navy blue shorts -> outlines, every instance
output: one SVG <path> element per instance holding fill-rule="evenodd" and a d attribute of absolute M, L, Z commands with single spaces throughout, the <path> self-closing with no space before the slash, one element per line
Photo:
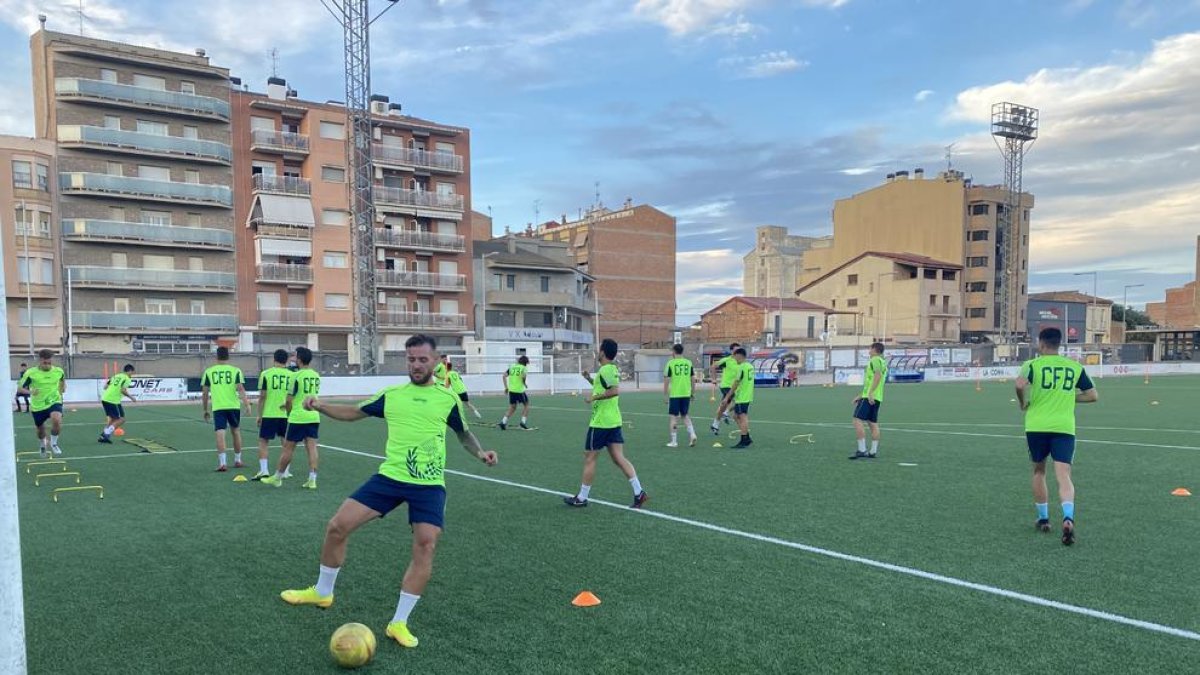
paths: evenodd
<path fill-rule="evenodd" d="M 62 414 L 62 404 L 53 404 L 47 409 L 40 411 L 31 411 L 34 423 L 36 427 L 41 427 L 49 419 L 51 414 L 55 412 Z"/>
<path fill-rule="evenodd" d="M 599 451 L 611 446 L 613 444 L 623 444 L 624 442 L 621 427 L 605 429 L 589 427 L 584 447 L 584 451 Z"/>
<path fill-rule="evenodd" d="M 881 402 L 877 400 L 873 405 L 866 398 L 862 398 L 857 402 L 853 415 L 854 419 L 872 423 L 878 423 L 878 419 Z"/>
<path fill-rule="evenodd" d="M 529 399 L 527 394 L 523 392 L 521 393 L 515 393 L 509 392 L 509 401 L 510 405 L 524 405 L 529 403 Z"/>
<path fill-rule="evenodd" d="M 114 419 L 124 418 L 123 405 L 102 401 L 102 406 L 107 417 Z"/>
<path fill-rule="evenodd" d="M 1037 463 L 1044 462 L 1047 457 L 1052 457 L 1054 461 L 1066 464 L 1072 463 L 1075 446 L 1075 436 L 1070 434 L 1049 432 L 1026 432 L 1029 453 L 1032 462 Z"/>
<path fill-rule="evenodd" d="M 229 409 L 226 410 L 217 410 L 213 412 L 214 430 L 219 431 L 225 430 L 228 427 L 237 430 L 240 426 L 240 420 L 241 410 Z"/>
<path fill-rule="evenodd" d="M 426 523 L 444 529 L 444 517 L 446 494 L 444 486 L 438 485 L 420 485 L 401 482 L 380 474 L 375 474 L 355 491 L 349 498 L 379 513 L 383 517 L 400 505 L 407 502 L 409 524 Z"/>
<path fill-rule="evenodd" d="M 301 442 L 308 438 L 318 439 L 319 423 L 288 423 L 285 438 L 288 442 Z"/>
<path fill-rule="evenodd" d="M 283 417 L 277 418 L 263 418 L 259 431 L 258 437 L 261 439 L 270 440 L 279 437 L 284 437 L 288 426 L 287 418 Z"/>
<path fill-rule="evenodd" d="M 731 390 L 731 387 L 719 387 L 722 401 L 728 394 Z"/>
<path fill-rule="evenodd" d="M 749 412 L 751 404 L 747 402 L 748 403 L 734 403 L 733 405 L 734 415 L 747 415 Z"/>
<path fill-rule="evenodd" d="M 669 415 L 674 416 L 685 416 L 689 415 L 691 397 L 674 397 L 669 399 Z"/>

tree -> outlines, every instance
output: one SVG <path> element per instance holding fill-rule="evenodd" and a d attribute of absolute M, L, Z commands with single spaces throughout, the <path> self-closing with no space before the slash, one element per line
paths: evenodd
<path fill-rule="evenodd" d="M 1132 307 L 1126 307 L 1118 303 L 1113 305 L 1112 315 L 1114 321 L 1124 321 L 1127 329 L 1133 329 L 1139 326 L 1157 326 L 1149 315 Z"/>

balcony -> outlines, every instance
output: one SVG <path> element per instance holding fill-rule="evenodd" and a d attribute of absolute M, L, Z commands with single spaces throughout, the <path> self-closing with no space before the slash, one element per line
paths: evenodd
<path fill-rule="evenodd" d="M 595 302 L 593 297 L 566 292 L 542 292 L 532 289 L 525 288 L 516 290 L 500 289 L 488 289 L 486 301 L 489 307 L 498 306 L 514 306 L 547 308 L 552 307 L 567 307 L 584 314 L 593 314 L 596 310 Z"/>
<path fill-rule="evenodd" d="M 376 245 L 380 247 L 460 253 L 465 252 L 465 238 L 461 235 L 444 234 L 407 230 L 380 228 L 376 228 Z"/>
<path fill-rule="evenodd" d="M 160 111 L 200 118 L 226 121 L 230 119 L 230 105 L 228 101 L 210 97 L 120 84 L 91 79 L 62 77 L 55 80 L 55 89 L 57 97 L 62 100 L 72 99 L 84 102 L 120 107 Z"/>
<path fill-rule="evenodd" d="M 289 155 L 305 156 L 309 154 L 309 137 L 302 134 L 262 129 L 253 129 L 251 133 L 251 151 Z"/>
<path fill-rule="evenodd" d="M 926 315 L 930 316 L 957 317 L 961 316 L 959 304 L 950 304 L 948 305 L 928 305 L 925 310 Z"/>
<path fill-rule="evenodd" d="M 395 288 L 434 291 L 461 292 L 466 290 L 465 275 L 457 274 L 444 274 L 424 272 L 376 269 L 376 285 L 381 288 Z"/>
<path fill-rule="evenodd" d="M 311 241 L 313 237 L 313 228 L 304 226 L 280 224 L 268 222 L 263 219 L 252 219 L 249 224 L 255 228 L 257 237 L 293 239 Z"/>
<path fill-rule="evenodd" d="M 270 263 L 256 265 L 256 280 L 260 283 L 276 283 L 292 285 L 311 285 L 313 281 L 313 267 L 309 265 Z"/>
<path fill-rule="evenodd" d="M 379 311 L 376 318 L 379 326 L 385 328 L 426 329 L 453 331 L 465 331 L 467 327 L 466 316 L 461 314 L 401 311 Z"/>
<path fill-rule="evenodd" d="M 236 333 L 238 328 L 237 316 L 229 314 L 160 314 L 90 311 L 80 311 L 70 313 L 72 330 L 123 331 L 146 331 L 156 333 L 178 333 L 197 332 Z"/>
<path fill-rule="evenodd" d="M 260 192 L 307 196 L 311 194 L 311 183 L 308 179 L 297 177 L 260 174 L 254 174 L 253 179 L 253 190 Z"/>
<path fill-rule="evenodd" d="M 63 194 L 129 199 L 228 208 L 232 207 L 232 192 L 228 186 L 186 183 L 92 173 L 60 173 L 60 189 Z"/>
<path fill-rule="evenodd" d="M 314 321 L 314 310 L 306 308 L 258 308 L 258 324 L 263 325 L 277 325 L 281 326 L 294 325 L 312 325 Z"/>
<path fill-rule="evenodd" d="M 225 165 L 231 164 L 231 149 L 229 145 L 219 142 L 129 131 L 90 126 L 59 125 L 57 129 L 59 143 L 62 147 L 75 148 L 91 148 L 131 155 L 162 157 Z"/>
<path fill-rule="evenodd" d="M 169 270 L 138 268 L 72 266 L 67 268 L 68 278 L 72 287 L 79 288 L 114 288 L 146 290 L 213 292 L 233 292 L 236 287 L 236 274 L 227 272 L 196 271 L 190 270 Z"/>
<path fill-rule="evenodd" d="M 79 241 L 114 242 L 153 246 L 199 248 L 222 250 L 232 250 L 234 246 L 234 237 L 231 231 L 212 228 L 198 228 L 118 221 L 82 219 L 68 219 L 62 221 L 62 234 L 65 239 Z"/>
<path fill-rule="evenodd" d="M 374 186 L 373 191 L 374 201 L 377 207 L 401 207 L 407 210 L 424 209 L 461 214 L 464 209 L 464 199 L 462 195 L 456 194 L 446 194 L 434 192 L 382 186 Z M 439 216 L 436 212 L 430 216 Z"/>
<path fill-rule="evenodd" d="M 460 174 L 464 169 L 463 157 L 452 153 L 422 150 L 385 145 L 380 143 L 372 143 L 372 159 L 376 165 L 406 168 L 420 168 L 440 172 Z"/>

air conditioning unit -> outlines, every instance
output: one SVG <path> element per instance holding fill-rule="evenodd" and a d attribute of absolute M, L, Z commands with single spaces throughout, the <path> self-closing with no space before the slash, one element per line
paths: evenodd
<path fill-rule="evenodd" d="M 376 253 L 377 257 L 377 261 L 381 262 L 385 262 L 385 249 L 377 249 Z"/>
<path fill-rule="evenodd" d="M 386 293 L 380 290 L 377 294 L 377 303 L 381 305 L 386 305 Z"/>
<path fill-rule="evenodd" d="M 375 169 L 375 180 L 382 180 L 384 176 L 383 168 L 377 167 Z"/>
<path fill-rule="evenodd" d="M 381 141 L 382 137 L 382 129 L 379 127 L 374 127 L 372 131 L 373 139 L 377 141 Z"/>
<path fill-rule="evenodd" d="M 375 221 L 381 223 L 386 222 L 386 215 L 381 212 L 376 211 L 375 216 Z"/>
<path fill-rule="evenodd" d="M 370 104 L 370 112 L 374 114 L 383 115 L 387 114 L 387 101 L 376 101 L 372 100 Z"/>

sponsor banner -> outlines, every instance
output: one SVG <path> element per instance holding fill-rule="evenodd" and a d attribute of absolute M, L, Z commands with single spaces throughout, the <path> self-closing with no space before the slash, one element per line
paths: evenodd
<path fill-rule="evenodd" d="M 972 350 L 968 349 L 952 349 L 951 354 L 951 362 L 955 364 L 965 364 L 969 365 L 971 363 L 972 355 Z"/>
<path fill-rule="evenodd" d="M 930 348 L 929 360 L 932 364 L 949 364 L 953 363 L 952 359 L 952 350 L 948 348 Z"/>

